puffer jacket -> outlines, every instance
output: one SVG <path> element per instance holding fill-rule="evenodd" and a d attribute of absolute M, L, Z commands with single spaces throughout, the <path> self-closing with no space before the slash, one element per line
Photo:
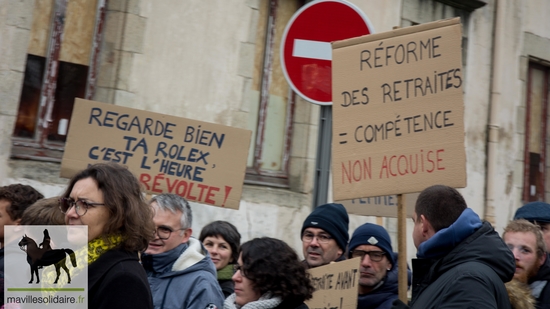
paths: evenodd
<path fill-rule="evenodd" d="M 410 308 L 426 309 L 437 308 L 511 309 L 511 304 L 504 283 L 511 280 L 515 271 L 515 261 L 513 255 L 489 222 L 481 222 L 478 215 L 468 207 L 450 227 L 441 230 L 419 246 L 418 258 L 412 260 L 413 270 L 413 287 Z M 405 308 L 404 304 L 397 299 L 394 303 L 394 308 Z"/>
<path fill-rule="evenodd" d="M 187 244 L 182 244 L 170 251 L 158 254 L 142 254 L 142 262 L 147 274 L 153 298 L 154 308 L 162 308 L 166 309 L 177 308 L 199 309 L 212 308 L 222 308 L 224 297 L 216 277 L 216 271 L 208 253 L 197 239 L 191 237 Z"/>

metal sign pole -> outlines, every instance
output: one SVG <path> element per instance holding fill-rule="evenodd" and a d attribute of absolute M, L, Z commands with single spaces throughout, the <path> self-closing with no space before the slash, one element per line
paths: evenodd
<path fill-rule="evenodd" d="M 317 150 L 314 188 L 313 197 L 313 208 L 327 203 L 327 198 L 330 178 L 332 127 L 332 106 L 328 105 L 322 105 L 320 108 L 320 112 L 319 125 Z"/>

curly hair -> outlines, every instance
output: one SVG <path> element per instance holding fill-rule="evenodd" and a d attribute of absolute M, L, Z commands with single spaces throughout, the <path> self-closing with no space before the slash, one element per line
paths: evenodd
<path fill-rule="evenodd" d="M 10 202 L 10 207 L 5 210 L 13 221 L 20 219 L 26 209 L 38 200 L 45 197 L 35 189 L 29 185 L 17 184 L 13 184 L 6 186 L 0 187 L 0 200 L 5 200 Z"/>
<path fill-rule="evenodd" d="M 232 224 L 226 221 L 217 220 L 210 223 L 203 227 L 200 234 L 199 239 L 202 243 L 208 237 L 222 237 L 229 245 L 231 249 L 231 258 L 230 263 L 236 263 L 238 259 L 241 236 L 236 227 Z"/>
<path fill-rule="evenodd" d="M 307 272 L 304 265 L 300 262 L 295 251 L 283 241 L 277 239 L 266 237 L 252 239 L 241 246 L 242 271 L 242 275 L 252 281 L 255 290 L 262 294 L 270 292 L 275 296 L 281 297 L 284 303 L 300 303 L 311 298 L 314 290 Z"/>
<path fill-rule="evenodd" d="M 142 251 L 146 249 L 154 234 L 153 211 L 145 201 L 144 197 L 140 189 L 140 185 L 138 179 L 125 167 L 116 163 L 100 163 L 92 165 L 76 174 L 71 180 L 66 190 L 61 197 L 68 198 L 75 184 L 80 180 L 88 178 L 95 180 L 99 190 L 103 192 L 105 206 L 109 213 L 109 217 L 101 234 L 106 242 L 108 234 L 120 233 L 122 237 L 122 242 L 121 246 L 128 251 Z"/>

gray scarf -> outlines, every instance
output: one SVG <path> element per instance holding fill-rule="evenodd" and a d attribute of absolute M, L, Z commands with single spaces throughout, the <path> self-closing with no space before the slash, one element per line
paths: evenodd
<path fill-rule="evenodd" d="M 277 307 L 283 300 L 279 297 L 272 297 L 270 292 L 268 292 L 263 295 L 256 301 L 250 302 L 244 305 L 245 306 L 240 306 L 235 303 L 236 294 L 234 293 L 227 297 L 224 303 L 224 309 L 272 309 Z"/>

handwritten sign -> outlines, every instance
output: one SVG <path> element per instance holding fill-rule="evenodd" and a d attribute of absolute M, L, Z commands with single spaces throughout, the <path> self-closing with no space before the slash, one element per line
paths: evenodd
<path fill-rule="evenodd" d="M 336 201 L 344 206 L 349 214 L 354 214 L 368 216 L 391 217 L 397 217 L 397 195 L 390 195 L 386 196 L 383 196 L 360 198 L 350 200 Z M 410 194 L 405 194 L 404 197 L 407 216 L 412 218 L 414 212 L 415 204 L 419 193 L 412 193 Z"/>
<path fill-rule="evenodd" d="M 313 285 L 315 290 L 311 299 L 305 302 L 310 309 L 357 309 L 358 290 L 360 258 L 351 259 L 314 268 L 308 270 Z"/>
<path fill-rule="evenodd" d="M 466 187 L 466 161 L 464 144 L 463 103 L 463 78 L 461 44 L 462 39 L 459 19 L 455 18 L 342 41 L 334 42 L 332 67 L 333 77 L 333 177 L 334 199 L 339 200 L 418 192 L 433 184 L 441 184 L 457 187 Z"/>
<path fill-rule="evenodd" d="M 191 201 L 235 209 L 238 209 L 244 179 L 251 132 L 247 130 L 139 110 L 108 104 L 80 99 L 76 99 L 61 168 L 61 176 L 69 178 L 90 164 L 113 161 L 125 165 L 132 171 L 143 185 L 144 190 L 152 194 L 169 193 L 177 194 Z"/>

